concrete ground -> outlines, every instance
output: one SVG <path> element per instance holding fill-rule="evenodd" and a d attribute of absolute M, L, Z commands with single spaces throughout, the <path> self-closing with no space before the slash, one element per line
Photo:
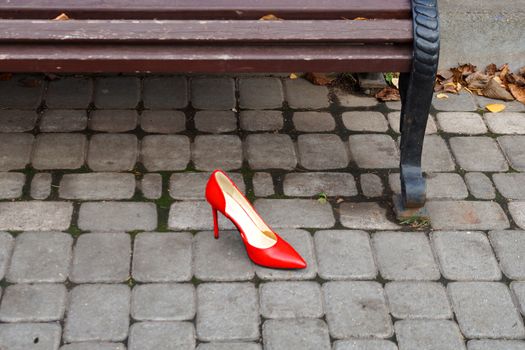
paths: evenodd
<path fill-rule="evenodd" d="M 352 95 L 299 80 L 271 77 L 74 77 L 45 80 L 38 76 L 16 76 L 0 82 L 0 332 L 0 350 L 102 350 L 225 349 L 406 350 L 525 350 L 525 231 L 525 106 L 512 102 L 502 114 L 483 113 L 482 108 L 489 100 L 464 94 L 433 102 L 424 152 L 431 222 L 396 222 L 391 207 L 392 194 L 399 191 L 398 166 L 398 103 L 379 103 L 373 98 Z M 223 232 L 219 241 L 212 238 L 212 215 L 203 193 L 209 171 L 219 167 L 228 171 L 264 218 L 307 259 L 308 269 L 297 271 L 278 271 L 252 265 L 238 236 L 230 222 L 222 221 Z"/>

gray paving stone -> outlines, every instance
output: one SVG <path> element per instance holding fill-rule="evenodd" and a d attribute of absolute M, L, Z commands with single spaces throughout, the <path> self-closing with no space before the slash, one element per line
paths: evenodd
<path fill-rule="evenodd" d="M 335 94 L 338 100 L 340 105 L 344 107 L 374 107 L 378 105 L 377 99 L 364 95 L 356 95 L 348 93 L 339 89 L 335 89 Z"/>
<path fill-rule="evenodd" d="M 504 229 L 509 227 L 509 222 L 505 214 L 497 202 L 487 201 L 429 201 L 426 205 L 428 211 L 431 219 L 431 224 L 434 229 L 443 230 L 457 229 L 460 230 L 489 230 Z"/>
<path fill-rule="evenodd" d="M 396 344 L 390 341 L 377 339 L 355 339 L 351 340 L 339 340 L 334 342 L 333 350 L 398 350 Z"/>
<path fill-rule="evenodd" d="M 275 194 L 274 186 L 272 177 L 270 173 L 258 172 L 253 175 L 252 181 L 255 197 L 263 197 L 270 196 Z"/>
<path fill-rule="evenodd" d="M 325 108 L 329 106 L 328 89 L 324 86 L 315 85 L 304 79 L 285 79 L 284 83 L 286 98 L 289 106 L 294 109 L 314 109 Z"/>
<path fill-rule="evenodd" d="M 390 127 L 394 132 L 399 134 L 400 132 L 400 112 L 391 112 L 387 114 L 388 124 L 389 122 Z M 429 114 L 427 121 L 427 125 L 425 131 L 425 135 L 433 134 L 437 133 L 437 127 L 433 117 Z"/>
<path fill-rule="evenodd" d="M 0 230 L 21 231 L 27 231 L 31 230 L 40 231 L 65 230 L 69 228 L 73 210 L 72 203 L 67 202 L 41 201 L 19 201 L 15 202 L 0 202 Z"/>
<path fill-rule="evenodd" d="M 443 99 L 439 99 L 434 95 L 432 102 L 433 107 L 438 110 L 443 111 L 476 111 L 478 107 L 475 100 L 473 95 L 467 92 L 461 92 L 458 94 L 447 94 L 448 98 Z"/>
<path fill-rule="evenodd" d="M 168 350 L 172 349 L 183 350 L 191 350 L 195 349 L 195 333 L 194 326 L 188 322 L 140 322 L 132 325 L 128 342 L 129 350 Z"/>
<path fill-rule="evenodd" d="M 233 79 L 226 77 L 219 77 L 215 78 L 209 77 L 204 78 L 191 78 L 191 102 L 194 108 L 199 109 L 222 110 L 230 110 L 234 108 L 236 103 L 235 98 L 235 84 Z"/>
<path fill-rule="evenodd" d="M 40 105 L 44 86 L 43 76 L 39 75 L 26 75 L 18 74 L 11 77 L 11 79 L 0 81 L 0 108 L 12 108 L 35 109 Z"/>
<path fill-rule="evenodd" d="M 440 264 L 442 273 L 444 277 L 450 280 L 484 280 L 488 281 L 501 279 L 501 273 L 487 237 L 481 232 L 472 231 L 460 232 L 442 232 L 431 232 L 431 238 L 435 252 Z"/>
<path fill-rule="evenodd" d="M 252 111 L 240 111 L 240 126 L 243 130 L 252 131 L 274 131 L 282 129 L 284 123 L 283 118 L 282 111 L 257 110 Z"/>
<path fill-rule="evenodd" d="M 104 342 L 81 342 L 83 343 L 78 343 L 66 344 L 61 347 L 60 350 L 126 350 L 126 346 L 120 343 Z"/>
<path fill-rule="evenodd" d="M 235 113 L 231 111 L 196 111 L 194 118 L 195 127 L 201 132 L 216 133 L 223 133 L 235 131 L 237 128 L 237 119 Z"/>
<path fill-rule="evenodd" d="M 138 145 L 137 136 L 130 134 L 96 134 L 91 137 L 87 158 L 87 163 L 90 168 L 95 171 L 124 171 L 133 169 L 137 160 L 138 150 Z"/>
<path fill-rule="evenodd" d="M 468 188 L 471 194 L 475 197 L 479 199 L 495 199 L 495 190 L 493 185 L 490 179 L 485 174 L 481 173 L 473 172 L 465 174 L 465 181 Z"/>
<path fill-rule="evenodd" d="M 389 102 L 385 102 L 386 107 L 392 110 L 401 110 L 401 101 L 387 101 Z"/>
<path fill-rule="evenodd" d="M 512 281 L 510 285 L 510 287 L 514 296 L 516 301 L 516 305 L 517 305 L 522 315 L 525 315 L 525 282 L 521 281 Z"/>
<path fill-rule="evenodd" d="M 522 113 L 503 112 L 499 113 L 485 113 L 484 118 L 490 131 L 497 134 L 525 134 L 525 115 Z"/>
<path fill-rule="evenodd" d="M 516 340 L 470 340 L 467 345 L 468 345 L 468 350 L 525 350 L 525 342 Z"/>
<path fill-rule="evenodd" d="M 129 235 L 125 233 L 90 233 L 80 235 L 77 240 L 74 250 L 70 279 L 73 283 L 115 283 L 124 282 L 129 278 L 130 272 L 131 250 L 131 240 Z"/>
<path fill-rule="evenodd" d="M 114 76 L 116 77 L 103 77 L 95 79 L 94 103 L 97 108 L 108 108 L 123 109 L 128 108 L 132 109 L 136 107 L 140 99 L 140 78 L 128 76 L 130 77 Z"/>
<path fill-rule="evenodd" d="M 134 240 L 134 249 L 132 267 L 132 275 L 134 279 L 140 282 L 176 282 L 189 281 L 192 277 L 192 235 L 189 233 L 179 232 L 149 233 L 139 233 Z"/>
<path fill-rule="evenodd" d="M 261 315 L 266 318 L 272 319 L 305 318 L 319 318 L 324 315 L 322 295 L 320 285 L 315 282 L 306 281 L 300 282 L 287 282 L 268 282 L 260 285 L 259 289 L 260 299 Z"/>
<path fill-rule="evenodd" d="M 61 284 L 15 284 L 7 287 L 4 293 L 0 309 L 0 321 L 5 322 L 44 322 L 61 320 L 65 312 L 67 296 L 67 291 L 65 286 Z"/>
<path fill-rule="evenodd" d="M 139 186 L 141 191 L 145 198 L 150 199 L 159 199 L 162 195 L 162 178 L 161 174 L 149 173 L 144 174 Z"/>
<path fill-rule="evenodd" d="M 195 287 L 190 284 L 144 284 L 135 286 L 132 291 L 131 302 L 131 315 L 133 319 L 140 321 L 175 321 L 190 320 L 194 318 L 196 306 L 196 296 Z"/>
<path fill-rule="evenodd" d="M 246 109 L 268 109 L 281 108 L 284 97 L 282 85 L 280 79 L 269 77 L 263 78 L 243 78 L 239 79 L 239 107 Z"/>
<path fill-rule="evenodd" d="M 69 234 L 58 232 L 24 232 L 16 237 L 15 244 L 11 259 L 11 263 L 8 271 L 6 277 L 9 282 L 16 283 L 21 283 L 64 282 L 68 277 L 71 258 L 73 240 Z"/>
<path fill-rule="evenodd" d="M 262 328 L 264 349 L 270 350 L 301 349 L 308 350 L 330 350 L 330 339 L 327 327 L 324 321 L 311 319 L 291 319 L 289 320 L 269 320 L 264 323 Z"/>
<path fill-rule="evenodd" d="M 381 178 L 378 175 L 371 173 L 360 174 L 360 180 L 359 180 L 362 193 L 366 197 L 373 198 L 382 196 L 384 188 Z"/>
<path fill-rule="evenodd" d="M 525 136 L 502 136 L 497 138 L 498 142 L 504 153 L 509 163 L 513 169 L 520 171 L 525 171 L 525 154 L 522 149 L 525 149 Z"/>
<path fill-rule="evenodd" d="M 218 168 L 225 170 L 239 169 L 242 165 L 243 158 L 242 143 L 238 135 L 197 135 L 192 146 L 192 158 L 195 165 L 196 169 L 212 171 Z"/>
<path fill-rule="evenodd" d="M 30 190 L 30 194 L 33 199 L 37 199 L 41 200 L 45 199 L 49 197 L 51 193 L 51 189 L 52 179 L 51 173 L 38 173 L 33 176 L 31 183 Z"/>
<path fill-rule="evenodd" d="M 508 199 L 525 199 L 525 173 L 501 173 L 497 174 L 494 174 L 492 178 L 498 190 L 502 195 Z"/>
<path fill-rule="evenodd" d="M 30 134 L 22 133 L 4 133 L 0 139 L 0 170 L 3 171 L 20 169 L 24 169 L 30 161 L 31 153 L 33 148 L 34 136 Z"/>
<path fill-rule="evenodd" d="M 215 240 L 211 231 L 198 232 L 196 236 L 195 235 L 193 248 L 194 252 L 194 267 L 195 277 L 204 281 L 240 281 L 253 279 L 255 274 L 253 265 L 248 257 L 245 247 L 241 239 L 240 234 L 236 231 L 224 231 L 220 232 L 220 239 Z"/>
<path fill-rule="evenodd" d="M 154 230 L 157 226 L 157 213 L 155 204 L 146 202 L 117 202 L 110 201 L 106 202 L 90 202 L 82 203 L 80 209 L 78 223 L 79 228 L 83 230 L 94 231 L 123 231 L 146 230 Z"/>
<path fill-rule="evenodd" d="M 0 324 L 0 347 L 10 350 L 57 350 L 60 345 L 61 331 L 60 325 L 56 323 L 21 323 L 17 324 Z"/>
<path fill-rule="evenodd" d="M 185 170 L 190 160 L 190 142 L 188 137 L 183 135 L 148 135 L 143 138 L 141 142 L 141 147 L 140 160 L 148 171 L 162 171 Z"/>
<path fill-rule="evenodd" d="M 65 322 L 63 338 L 65 342 L 98 341 L 122 341 L 126 339 L 128 335 L 130 304 L 130 288 L 126 285 L 115 285 L 87 284 L 74 287 L 70 294 L 70 301 Z"/>
<path fill-rule="evenodd" d="M 397 223 L 390 221 L 387 215 L 387 210 L 375 202 L 344 202 L 340 204 L 339 212 L 341 225 L 353 229 L 378 230 L 393 230 L 401 228 Z"/>
<path fill-rule="evenodd" d="M 289 230 L 281 230 L 277 233 L 294 248 L 303 258 L 307 262 L 307 267 L 303 269 L 289 270 L 267 268 L 260 266 L 255 267 L 257 276 L 263 280 L 297 280 L 312 279 L 316 276 L 317 270 L 317 265 L 314 253 L 314 247 L 313 240 L 309 232 L 302 230 Z"/>
<path fill-rule="evenodd" d="M 452 321 L 444 320 L 403 320 L 395 322 L 396 337 L 398 341 L 399 350 L 465 350 L 464 340 L 458 328 L 457 324 Z"/>
<path fill-rule="evenodd" d="M 318 132 L 333 131 L 336 125 L 335 121 L 331 114 L 326 112 L 316 112 L 309 111 L 305 112 L 295 112 L 293 115 L 293 122 L 294 126 L 297 131 L 308 132 Z"/>
<path fill-rule="evenodd" d="M 450 151 L 448 148 L 444 139 L 437 135 L 427 135 L 424 140 L 423 144 L 422 159 L 422 167 L 423 171 L 428 172 L 455 171 L 455 165 Z"/>
<path fill-rule="evenodd" d="M 512 218 L 518 227 L 525 229 L 525 201 L 514 201 L 516 202 L 512 202 L 508 203 L 508 208 Z"/>
<path fill-rule="evenodd" d="M 344 168 L 348 166 L 349 158 L 346 145 L 343 142 L 338 135 L 322 134 L 305 134 L 299 136 L 297 140 L 297 144 L 299 156 L 299 162 L 304 168 L 313 170 L 334 169 Z"/>
<path fill-rule="evenodd" d="M 438 280 L 440 277 L 440 273 L 432 252 L 429 241 L 424 233 L 414 232 L 377 232 L 372 237 L 372 245 L 375 252 L 376 259 L 381 276 L 388 280 Z"/>
<path fill-rule="evenodd" d="M 224 343 L 200 343 L 197 348 L 197 350 L 262 350 L 261 345 L 256 343 L 240 342 L 230 342 Z"/>
<path fill-rule="evenodd" d="M 7 270 L 14 244 L 14 239 L 9 233 L 5 232 L 0 232 L 0 280 L 3 279 Z M 1 297 L 1 290 L 0 295 Z"/>
<path fill-rule="evenodd" d="M 187 106 L 188 102 L 188 86 L 186 78 L 182 76 L 160 76 L 158 77 L 146 77 L 143 81 L 143 97 L 144 107 L 148 109 L 160 109 L 183 108 Z"/>
<path fill-rule="evenodd" d="M 50 81 L 48 86 L 45 100 L 48 108 L 87 108 L 92 99 L 93 91 L 93 80 L 89 77 L 60 77 L 62 78 Z"/>
<path fill-rule="evenodd" d="M 35 111 L 27 110 L 0 110 L 0 132 L 5 133 L 16 132 L 20 132 L 31 131 L 35 126 L 38 116 L 38 115 Z"/>
<path fill-rule="evenodd" d="M 490 241 L 498 259 L 502 271 L 508 278 L 513 279 L 525 280 L 525 232 L 516 230 L 512 231 L 509 230 L 505 231 L 493 231 L 489 233 Z"/>
<path fill-rule="evenodd" d="M 43 112 L 39 125 L 39 130 L 42 132 L 72 132 L 85 130 L 88 122 L 87 114 L 85 110 L 50 109 Z"/>
<path fill-rule="evenodd" d="M 213 221 L 210 204 L 205 201 L 180 201 L 172 204 L 170 208 L 168 222 L 168 227 L 172 230 L 208 230 L 213 229 Z M 227 219 L 223 215 L 219 215 L 219 229 L 235 229 L 234 225 Z"/>
<path fill-rule="evenodd" d="M 454 282 L 448 284 L 448 292 L 451 299 L 453 309 L 462 332 L 468 338 L 494 338 L 521 339 L 525 337 L 525 329 L 523 325 L 523 321 L 515 307 L 510 294 L 508 287 L 501 283 L 491 282 Z"/>
<path fill-rule="evenodd" d="M 82 200 L 97 200 L 128 199 L 134 196 L 135 190 L 135 176 L 131 173 L 107 173 L 102 172 L 98 173 L 64 174 L 61 180 L 59 190 L 59 195 L 61 198 Z"/>
<path fill-rule="evenodd" d="M 349 138 L 350 151 L 352 159 L 357 163 L 358 167 L 363 168 L 397 168 L 399 165 L 399 154 L 395 143 L 390 136 L 377 134 L 362 134 L 358 135 L 350 135 Z"/>
<path fill-rule="evenodd" d="M 253 284 L 249 283 L 203 283 L 198 285 L 197 290 L 197 306 L 196 327 L 198 339 L 202 341 L 252 340 L 258 340 L 260 335 L 259 332 L 259 308 L 257 291 Z"/>
<path fill-rule="evenodd" d="M 22 194 L 23 187 L 25 182 L 25 174 L 21 173 L 9 172 L 0 172 L 0 199 L 14 199 L 20 197 Z"/>
<path fill-rule="evenodd" d="M 169 192 L 171 197 L 175 199 L 205 199 L 205 187 L 210 177 L 211 173 L 207 172 L 185 172 L 183 173 L 173 173 L 170 178 Z M 242 174 L 236 173 L 229 173 L 228 175 L 243 193 L 246 191 Z"/>
<path fill-rule="evenodd" d="M 302 227 L 315 228 L 331 228 L 335 223 L 335 221 L 331 205 L 328 203 L 321 203 L 317 200 L 303 199 L 259 199 L 255 201 L 255 208 L 271 227 L 296 228 Z"/>
<path fill-rule="evenodd" d="M 314 238 L 316 254 L 319 267 L 319 276 L 327 280 L 350 279 L 374 279 L 377 274 L 377 270 L 371 248 L 368 233 L 361 231 L 337 230 L 324 230 L 315 232 Z"/>
<path fill-rule="evenodd" d="M 382 287 L 379 283 L 375 282 L 353 281 L 338 281 L 323 283 L 323 289 L 326 312 L 326 318 L 331 336 L 337 339 L 355 337 L 364 338 L 368 337 L 383 338 L 390 338 L 393 334 L 393 329 Z"/>
<path fill-rule="evenodd" d="M 245 155 L 251 168 L 256 170 L 261 169 L 270 169 L 275 168 L 280 169 L 291 170 L 295 168 L 297 162 L 294 145 L 289 135 L 279 134 L 253 134 L 247 136 L 245 143 L 246 151 Z"/>
<path fill-rule="evenodd" d="M 488 137 L 482 136 L 474 137 L 455 137 L 450 139 L 450 144 L 455 157 L 460 167 L 467 171 L 504 171 L 508 170 L 508 166 L 503 155 L 494 140 Z"/>
<path fill-rule="evenodd" d="M 148 133 L 153 133 L 168 134 L 180 132 L 186 130 L 186 118 L 184 113 L 179 111 L 163 110 L 144 110 L 140 116 L 140 125 L 143 130 Z"/>
<path fill-rule="evenodd" d="M 482 118 L 479 114 L 471 112 L 442 112 L 437 114 L 437 120 L 441 130 L 447 133 L 464 134 L 469 135 L 484 134 L 488 132 L 487 128 Z"/>
<path fill-rule="evenodd" d="M 88 124 L 89 129 L 96 131 L 118 133 L 133 130 L 137 127 L 138 119 L 138 115 L 136 110 L 103 109 L 104 110 L 96 110 L 91 112 Z"/>
<path fill-rule="evenodd" d="M 35 147 L 32 156 L 32 166 L 36 169 L 42 170 L 49 169 L 76 169 L 81 167 L 84 163 L 87 146 L 87 140 L 85 135 L 72 133 L 49 133 L 45 134 L 39 134 L 36 138 Z"/>
<path fill-rule="evenodd" d="M 398 319 L 445 319 L 452 318 L 452 313 L 447 296 L 445 288 L 440 283 L 428 282 L 390 282 L 385 285 L 385 292 L 392 315 Z"/>
<path fill-rule="evenodd" d="M 345 126 L 348 130 L 357 131 L 387 132 L 388 128 L 388 124 L 383 114 L 379 112 L 371 111 L 350 111 L 342 114 L 342 119 Z"/>
<path fill-rule="evenodd" d="M 323 193 L 329 196 L 353 196 L 357 195 L 357 188 L 352 174 L 346 173 L 311 172 L 313 173 L 292 173 L 286 174 L 283 184 L 284 193 L 286 196 L 309 197 Z"/>
<path fill-rule="evenodd" d="M 425 175 L 427 188 L 426 193 L 428 199 L 463 199 L 468 197 L 468 191 L 464 181 L 459 174 L 453 173 L 429 173 Z M 401 193 L 401 189 L 399 173 L 389 174 L 389 182 L 391 189 L 394 193 Z"/>

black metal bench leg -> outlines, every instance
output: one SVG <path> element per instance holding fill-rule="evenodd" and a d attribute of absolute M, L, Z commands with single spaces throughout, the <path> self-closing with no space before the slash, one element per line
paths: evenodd
<path fill-rule="evenodd" d="M 404 208 L 419 208 L 424 206 L 426 198 L 425 192 L 426 186 L 421 167 L 421 157 L 426 126 L 431 103 L 435 78 L 437 70 L 439 51 L 439 28 L 437 6 L 437 0 L 412 0 L 412 6 L 414 29 L 414 55 L 411 73 L 401 74 L 399 82 L 402 106 L 401 111 L 400 125 L 401 137 L 400 148 L 401 152 L 400 165 L 402 204 Z"/>

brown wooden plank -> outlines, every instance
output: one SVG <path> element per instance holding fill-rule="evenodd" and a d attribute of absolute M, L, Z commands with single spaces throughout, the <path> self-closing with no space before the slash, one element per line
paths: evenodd
<path fill-rule="evenodd" d="M 164 21 L 138 20 L 78 20 L 64 21 L 42 20 L 0 20 L 0 42 L 31 42 L 35 41 L 50 42 L 145 42 L 149 43 L 180 42 L 298 42 L 337 42 L 376 43 L 380 42 L 405 43 L 412 41 L 412 22 L 408 20 L 378 20 L 358 21 L 348 20 L 266 21 L 200 20 L 184 21 L 180 20 Z"/>
<path fill-rule="evenodd" d="M 71 18 L 80 19 L 257 19 L 270 13 L 285 19 L 339 19 L 343 18 L 352 19 L 356 17 L 377 18 L 410 18 L 410 0 L 258 0 L 210 0 L 204 1 L 192 0 L 46 0 L 0 0 L 0 18 L 28 18 L 51 19 L 62 13 L 67 13 Z"/>
<path fill-rule="evenodd" d="M 148 72 L 165 73 L 188 72 L 213 73 L 234 72 L 290 72 L 305 71 L 328 72 L 374 72 L 395 71 L 404 72 L 410 70 L 412 57 L 412 49 L 410 45 L 340 45 L 324 46 L 320 45 L 280 46 L 192 46 L 110 45 L 34 45 L 2 44 L 0 48 L 0 71 L 15 72 L 52 72 L 75 73 L 120 72 Z"/>

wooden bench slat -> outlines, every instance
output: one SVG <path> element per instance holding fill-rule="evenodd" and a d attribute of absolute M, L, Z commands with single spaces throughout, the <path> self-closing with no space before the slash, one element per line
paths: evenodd
<path fill-rule="evenodd" d="M 296 21 L 214 21 L 204 20 L 180 21 L 123 20 L 117 21 L 95 20 L 73 20 L 69 21 L 37 20 L 0 20 L 0 42 L 50 42 L 54 41 L 65 42 L 115 42 L 119 43 L 136 42 L 160 43 L 165 42 L 241 42 L 327 42 L 384 43 L 407 43 L 412 41 L 412 22 L 408 20 L 376 20 L 362 21 L 342 20 Z"/>
<path fill-rule="evenodd" d="M 319 45 L 277 46 L 200 46 L 121 45 L 117 48 L 113 45 L 74 45 L 0 44 L 0 65 L 4 71 L 15 72 L 61 72 L 65 73 L 80 72 L 92 73 L 103 72 L 216 72 L 280 72 L 303 71 L 329 72 L 340 71 L 363 72 L 410 71 L 412 56 L 411 45 L 337 45 L 323 46 Z"/>
<path fill-rule="evenodd" d="M 273 14 L 281 18 L 290 19 L 339 19 L 343 18 L 352 19 L 356 17 L 377 18 L 411 18 L 410 0 L 263 0 L 209 0 L 205 2 L 197 0 L 51 0 L 0 0 L 0 18 L 32 18 L 51 19 L 62 13 L 67 13 L 71 18 L 80 19 L 249 19 L 256 19 L 268 14 Z"/>

